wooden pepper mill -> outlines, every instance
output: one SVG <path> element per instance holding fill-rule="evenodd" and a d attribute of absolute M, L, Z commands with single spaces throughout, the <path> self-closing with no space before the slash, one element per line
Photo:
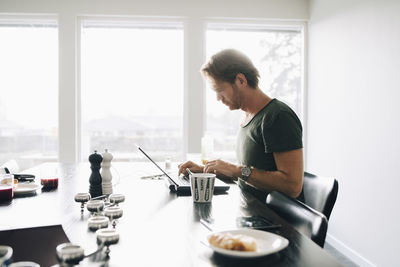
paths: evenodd
<path fill-rule="evenodd" d="M 101 166 L 102 159 L 103 159 L 101 155 L 96 153 L 98 152 L 95 149 L 94 153 L 89 156 L 89 161 L 91 165 L 90 169 L 91 168 L 92 172 L 89 179 L 90 184 L 89 191 L 90 194 L 92 198 L 97 197 L 102 195 L 102 179 L 99 171 Z"/>
<path fill-rule="evenodd" d="M 101 163 L 101 167 L 102 187 L 102 193 L 105 195 L 109 195 L 113 193 L 112 182 L 112 175 L 110 170 L 111 164 L 112 158 L 113 160 L 113 155 L 107 151 L 109 150 L 105 148 L 105 152 L 102 155 L 103 159 Z"/>

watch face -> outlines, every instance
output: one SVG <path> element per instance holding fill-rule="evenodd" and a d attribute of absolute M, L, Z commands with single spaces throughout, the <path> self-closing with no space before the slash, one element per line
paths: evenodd
<path fill-rule="evenodd" d="M 244 176 L 248 177 L 251 173 L 251 169 L 250 168 L 246 166 L 247 167 L 242 168 L 242 176 Z"/>

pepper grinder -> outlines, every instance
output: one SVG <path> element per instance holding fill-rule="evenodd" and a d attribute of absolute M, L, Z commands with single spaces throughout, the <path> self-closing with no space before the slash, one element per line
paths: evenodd
<path fill-rule="evenodd" d="M 89 179 L 90 185 L 89 189 L 89 193 L 90 193 L 92 198 L 97 197 L 102 195 L 102 179 L 99 171 L 101 166 L 102 158 L 102 157 L 99 153 L 98 155 L 96 150 L 95 149 L 94 153 L 89 156 L 89 161 L 91 165 L 90 169 L 91 168 L 92 172 Z"/>
<path fill-rule="evenodd" d="M 101 163 L 101 167 L 102 187 L 102 193 L 106 195 L 109 195 L 113 193 L 112 182 L 112 175 L 110 170 L 111 164 L 111 160 L 113 159 L 113 155 L 107 151 L 109 150 L 105 148 L 105 152 L 102 155 L 103 159 Z"/>

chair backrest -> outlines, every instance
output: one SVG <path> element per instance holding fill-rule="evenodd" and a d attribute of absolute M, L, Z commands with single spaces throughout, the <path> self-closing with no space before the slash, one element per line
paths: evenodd
<path fill-rule="evenodd" d="M 324 177 L 318 176 L 304 171 L 303 189 L 304 203 L 310 207 L 324 214 L 328 220 L 330 216 L 336 200 L 338 192 L 338 182 L 335 178 Z"/>
<path fill-rule="evenodd" d="M 295 199 L 289 197 L 277 191 L 273 191 L 267 196 L 266 201 L 267 206 L 274 210 L 276 213 L 284 219 L 297 230 L 305 235 L 310 238 L 321 247 L 325 246 L 324 245 L 328 226 L 328 221 L 325 215 L 313 209 L 301 202 Z"/>

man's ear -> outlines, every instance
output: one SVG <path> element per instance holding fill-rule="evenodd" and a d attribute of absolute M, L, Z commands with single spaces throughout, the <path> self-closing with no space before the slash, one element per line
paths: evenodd
<path fill-rule="evenodd" d="M 245 75 L 241 73 L 238 73 L 236 76 L 236 82 L 238 82 L 238 85 L 243 86 L 247 86 L 247 80 Z"/>

